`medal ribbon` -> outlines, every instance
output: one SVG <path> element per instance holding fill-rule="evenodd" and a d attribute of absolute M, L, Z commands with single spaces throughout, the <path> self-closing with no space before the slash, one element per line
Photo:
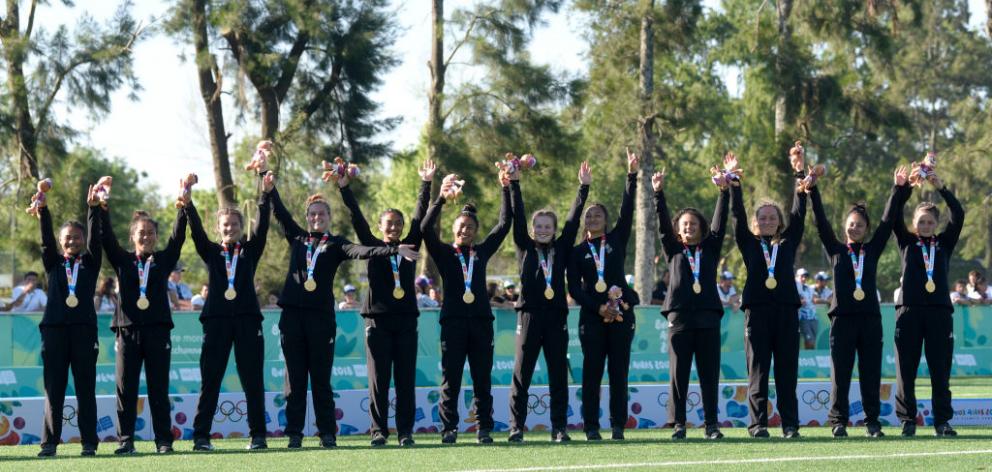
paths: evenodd
<path fill-rule="evenodd" d="M 151 265 L 153 261 L 153 255 L 148 257 L 147 261 L 144 264 L 141 260 L 140 255 L 136 254 L 137 265 L 139 281 L 140 298 L 146 298 L 147 284 Z M 73 281 L 75 282 L 75 276 Z"/>
<path fill-rule="evenodd" d="M 226 244 L 222 244 L 222 249 L 225 260 L 225 266 L 228 282 L 228 289 L 234 289 L 234 280 L 241 247 L 240 242 L 237 242 L 232 256 Z"/>
<path fill-rule="evenodd" d="M 329 237 L 329 233 L 325 232 L 322 237 L 315 252 L 313 249 L 314 236 L 310 236 L 307 241 L 306 261 L 307 267 L 307 280 L 312 279 L 318 256 L 322 253 L 325 248 L 325 244 Z M 229 275 L 230 276 L 233 281 L 233 277 Z"/>
<path fill-rule="evenodd" d="M 546 259 L 542 250 L 537 249 L 538 259 L 539 257 L 539 263 L 543 273 L 546 284 L 546 286 L 550 288 L 552 283 L 553 267 L 554 249 L 551 248 Z"/>
<path fill-rule="evenodd" d="M 848 253 L 850 257 L 855 276 L 856 289 L 862 289 L 862 281 L 864 266 L 865 251 L 863 245 L 859 251 L 859 255 L 856 257 L 852 247 L 850 243 L 847 244 L 848 249 Z"/>
<path fill-rule="evenodd" d="M 772 243 L 771 256 L 769 253 L 768 245 L 762 238 L 760 241 L 764 258 L 765 259 L 769 278 L 774 278 L 776 264 L 779 247 L 779 243 Z"/>
<path fill-rule="evenodd" d="M 399 268 L 399 264 L 401 263 L 401 257 L 398 253 L 397 255 L 388 257 L 391 265 L 394 282 L 394 288 L 401 288 Z"/>
<path fill-rule="evenodd" d="M 693 277 L 695 283 L 699 283 L 700 277 L 701 253 L 701 245 L 697 245 L 694 256 L 687 245 L 683 244 L 685 254 L 688 259 Z"/>
<path fill-rule="evenodd" d="M 470 249 L 469 254 L 469 260 L 467 264 L 460 248 L 455 244 L 453 244 L 454 249 L 459 259 L 463 274 L 465 290 L 465 294 L 471 292 L 471 284 L 474 267 L 474 249 Z"/>
<path fill-rule="evenodd" d="M 587 238 L 587 244 L 594 260 L 595 265 L 598 278 L 598 281 L 604 281 L 605 255 L 606 238 L 605 234 L 600 237 L 600 246 L 598 254 L 591 240 Z"/>
<path fill-rule="evenodd" d="M 929 281 L 933 281 L 934 266 L 935 260 L 936 242 L 935 238 L 930 239 L 929 246 L 929 253 L 928 253 L 926 244 L 924 243 L 922 238 L 919 238 L 918 246 L 921 248 L 926 274 Z"/>
<path fill-rule="evenodd" d="M 80 263 L 80 259 L 77 255 L 73 260 L 72 264 L 70 265 L 70 256 L 64 256 L 64 265 L 66 273 L 68 291 L 70 296 L 74 296 L 75 292 L 78 273 Z"/>

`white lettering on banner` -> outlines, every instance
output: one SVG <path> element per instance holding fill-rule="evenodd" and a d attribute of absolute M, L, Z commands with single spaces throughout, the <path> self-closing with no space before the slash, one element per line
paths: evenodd
<path fill-rule="evenodd" d="M 193 382 L 197 382 L 201 381 L 201 373 L 199 369 L 193 368 L 179 368 L 179 375 L 182 381 Z"/>
<path fill-rule="evenodd" d="M 895 357 L 892 355 L 885 355 L 885 360 L 884 360 L 886 365 L 894 365 L 895 363 Z"/>
<path fill-rule="evenodd" d="M 101 383 L 116 383 L 116 378 L 115 373 L 98 373 L 96 376 L 96 382 Z"/>
<path fill-rule="evenodd" d="M 828 356 L 815 356 L 817 367 L 824 368 L 831 368 L 831 358 Z"/>
<path fill-rule="evenodd" d="M 202 344 L 203 340 L 203 335 L 186 334 L 179 337 L 179 341 L 173 340 L 173 344 L 179 342 L 191 344 Z"/>
<path fill-rule="evenodd" d="M 188 347 L 180 346 L 180 347 L 172 349 L 172 353 L 175 355 L 186 355 L 197 356 L 201 355 L 202 349 L 201 347 Z"/>
<path fill-rule="evenodd" d="M 347 366 L 341 367 L 334 366 L 332 370 L 332 376 L 353 376 L 355 375 L 351 367 Z"/>
<path fill-rule="evenodd" d="M 816 360 L 812 358 L 806 358 L 800 357 L 798 360 L 798 365 L 801 367 L 816 367 Z"/>
<path fill-rule="evenodd" d="M 351 366 L 353 370 L 355 375 L 359 377 L 365 377 L 368 375 L 367 370 L 367 366 L 365 365 L 356 364 Z"/>
<path fill-rule="evenodd" d="M 174 370 L 170 370 L 169 374 L 169 378 L 170 382 L 176 381 L 179 380 L 179 374 Z"/>
<path fill-rule="evenodd" d="M 273 378 L 282 378 L 285 374 L 285 369 L 283 368 L 282 368 L 275 367 L 271 368 L 270 373 Z"/>
<path fill-rule="evenodd" d="M 667 370 L 669 367 L 669 362 L 666 360 L 631 360 L 630 370 Z M 694 366 L 692 370 L 695 370 Z"/>
<path fill-rule="evenodd" d="M 0 372 L 0 384 L 7 385 L 11 385 L 17 383 L 15 371 L 11 370 L 5 370 Z"/>
<path fill-rule="evenodd" d="M 977 362 L 973 354 L 954 354 L 954 361 L 957 365 L 962 366 L 968 366 L 970 367 L 977 366 Z"/>
<path fill-rule="evenodd" d="M 494 370 L 501 371 L 512 371 L 514 367 L 515 363 L 514 361 L 499 360 L 494 362 Z"/>

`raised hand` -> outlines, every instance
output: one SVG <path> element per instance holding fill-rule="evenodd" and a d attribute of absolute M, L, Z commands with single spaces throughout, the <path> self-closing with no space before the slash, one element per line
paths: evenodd
<path fill-rule="evenodd" d="M 911 162 L 911 170 L 908 177 L 908 182 L 913 186 L 921 186 L 923 182 L 922 181 L 921 168 L 920 163 L 916 162 Z"/>
<path fill-rule="evenodd" d="M 411 244 L 402 244 L 398 246 L 398 254 L 408 261 L 415 261 L 419 260 L 420 256 L 419 250 L 418 252 L 415 246 Z"/>
<path fill-rule="evenodd" d="M 433 160 L 428 159 L 422 165 L 418 172 L 422 180 L 423 181 L 428 182 L 432 181 L 435 173 L 437 169 L 435 164 Z"/>
<path fill-rule="evenodd" d="M 591 172 L 589 166 L 588 161 L 583 161 L 580 165 L 578 173 L 578 178 L 581 185 L 590 185 L 592 178 Z"/>
<path fill-rule="evenodd" d="M 631 150 L 627 146 L 626 151 L 628 166 L 628 174 L 633 174 L 639 172 L 639 159 L 637 155 L 631 152 Z"/>
<path fill-rule="evenodd" d="M 898 186 L 903 186 L 907 185 L 909 177 L 908 169 L 904 166 L 900 166 L 895 169 L 893 176 L 894 184 Z"/>
<path fill-rule="evenodd" d="M 652 187 L 655 192 L 662 192 L 664 185 L 665 169 L 662 170 L 653 174 L 651 178 Z"/>
<path fill-rule="evenodd" d="M 498 176 L 500 183 L 502 187 L 509 187 L 511 180 L 516 180 L 511 178 L 511 174 L 510 174 L 505 170 L 499 170 Z"/>
<path fill-rule="evenodd" d="M 87 203 L 89 207 L 95 207 L 100 205 L 100 200 L 97 194 L 96 187 L 93 185 L 89 185 L 87 192 Z"/>
<path fill-rule="evenodd" d="M 931 183 L 935 189 L 940 189 L 944 186 L 942 181 L 936 172 L 931 171 L 927 179 L 927 181 Z"/>
<path fill-rule="evenodd" d="M 794 145 L 789 151 L 790 165 L 795 172 L 801 172 L 805 167 L 805 151 L 801 142 L 797 140 Z"/>
<path fill-rule="evenodd" d="M 452 200 L 458 196 L 461 192 L 461 188 L 464 184 L 464 180 L 458 180 L 457 174 L 449 174 L 444 177 L 440 191 L 440 196 L 448 200 Z"/>
<path fill-rule="evenodd" d="M 100 201 L 100 204 L 105 210 L 108 206 L 108 202 L 112 186 L 112 182 L 113 180 L 111 176 L 104 176 L 99 179 L 95 186 L 95 192 Z"/>
<path fill-rule="evenodd" d="M 275 181 L 275 175 L 272 171 L 263 176 L 262 181 L 262 189 L 264 193 L 269 193 L 274 189 Z"/>
<path fill-rule="evenodd" d="M 175 204 L 175 208 L 181 208 L 190 202 L 191 198 L 191 192 L 192 186 L 198 183 L 198 177 L 195 173 L 190 173 L 186 177 L 179 179 L 180 193 Z"/>
<path fill-rule="evenodd" d="M 273 142 L 269 140 L 262 140 L 256 145 L 256 149 L 252 158 L 246 166 L 244 170 L 253 170 L 258 173 L 262 173 L 268 171 L 268 158 L 271 156 L 273 147 Z"/>

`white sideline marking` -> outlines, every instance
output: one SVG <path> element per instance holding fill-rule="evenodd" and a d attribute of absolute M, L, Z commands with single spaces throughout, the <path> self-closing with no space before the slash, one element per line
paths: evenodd
<path fill-rule="evenodd" d="M 884 455 L 872 454 L 866 454 L 839 456 L 814 456 L 746 459 L 734 459 L 699 461 L 675 461 L 585 465 L 532 467 L 496 469 L 473 469 L 458 471 L 456 472 L 530 472 L 550 470 L 578 470 L 632 468 L 688 466 L 693 465 L 726 465 L 818 461 L 841 461 L 870 459 L 901 458 L 988 454 L 992 454 L 992 449 L 980 450 L 946 451 L 932 452 L 898 453 Z"/>

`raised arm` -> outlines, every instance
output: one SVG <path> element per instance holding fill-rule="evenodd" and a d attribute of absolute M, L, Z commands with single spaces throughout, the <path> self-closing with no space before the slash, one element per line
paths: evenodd
<path fill-rule="evenodd" d="M 41 235 L 41 243 L 42 261 L 47 273 L 54 269 L 61 262 L 61 257 L 58 252 L 58 243 L 55 238 L 50 211 L 48 210 L 47 205 L 38 207 L 38 211 Z"/>
<path fill-rule="evenodd" d="M 748 238 L 754 238 L 750 230 L 748 219 L 744 206 L 741 186 L 732 186 L 730 191 L 731 201 L 731 211 L 734 217 L 734 221 L 735 239 L 739 245 Z"/>
<path fill-rule="evenodd" d="M 210 260 L 215 248 L 215 244 L 211 242 L 203 227 L 200 217 L 195 207 L 192 202 L 188 202 L 184 207 L 185 212 L 187 217 L 190 229 L 190 233 L 197 251 L 200 256 L 205 262 Z"/>
<path fill-rule="evenodd" d="M 410 225 L 410 229 L 404 241 L 415 246 L 419 249 L 423 237 L 423 233 L 421 229 L 421 223 L 427 208 L 430 202 L 431 189 L 436 167 L 433 161 L 427 160 L 423 165 L 419 171 L 422 183 L 419 190 L 417 204 Z"/>
<path fill-rule="evenodd" d="M 616 235 L 619 240 L 626 242 L 629 238 L 631 232 L 636 191 L 638 178 L 638 173 L 628 173 L 619 213 L 615 226 L 611 232 Z"/>
<path fill-rule="evenodd" d="M 101 227 L 101 238 L 103 249 L 112 265 L 116 267 L 126 262 L 130 255 L 121 247 L 115 234 L 110 220 L 108 208 L 98 208 Z"/>
<path fill-rule="evenodd" d="M 729 188 L 722 188 L 719 195 L 712 219 L 710 231 L 715 239 L 722 244 L 725 237 L 727 224 L 729 200 L 730 198 Z"/>
<path fill-rule="evenodd" d="M 797 187 L 793 193 L 793 200 L 788 227 L 784 230 L 784 236 L 789 239 L 801 239 L 804 231 L 806 211 L 807 197 L 806 193 Z"/>
<path fill-rule="evenodd" d="M 178 261 L 181 254 L 181 250 L 186 238 L 187 214 L 181 207 L 177 213 L 172 232 L 164 250 L 163 249 L 164 260 L 158 262 L 171 269 Z"/>
<path fill-rule="evenodd" d="M 810 193 L 810 197 L 812 205 L 816 227 L 817 227 L 819 238 L 829 254 L 837 254 L 844 251 L 845 245 L 838 240 L 834 231 L 824 210 L 818 186 L 812 186 Z"/>
<path fill-rule="evenodd" d="M 276 218 L 282 228 L 287 241 L 292 241 L 297 238 L 306 236 L 306 231 L 296 223 L 291 214 L 284 205 L 277 190 L 274 186 L 268 195 L 271 200 L 271 205 Z"/>
<path fill-rule="evenodd" d="M 679 250 L 679 242 L 676 236 L 675 230 L 672 225 L 670 212 L 667 206 L 667 201 L 665 197 L 661 182 L 663 182 L 664 174 L 660 172 L 653 175 L 652 180 L 652 184 L 654 187 L 654 197 L 657 215 L 659 231 L 661 237 L 662 247 L 666 255 L 677 253 Z"/>
<path fill-rule="evenodd" d="M 915 237 L 909 230 L 905 223 L 904 214 L 904 208 L 912 193 L 912 187 L 908 185 L 900 185 L 896 194 L 891 209 L 892 225 L 892 229 L 899 244 L 904 244 Z"/>
<path fill-rule="evenodd" d="M 247 242 L 256 256 L 260 258 L 264 250 L 266 244 L 271 212 L 271 194 L 274 190 L 274 186 L 270 191 L 263 191 L 259 197 L 257 203 L 258 207 L 258 218 L 252 230 L 251 239 Z"/>
<path fill-rule="evenodd" d="M 87 246 L 87 250 L 91 255 L 98 268 L 102 261 L 102 247 L 101 240 L 102 226 L 100 223 L 100 212 L 99 205 L 88 206 L 87 213 L 87 231 L 88 233 L 86 242 Z"/>
<path fill-rule="evenodd" d="M 434 230 L 434 228 L 446 201 L 445 196 L 438 196 L 428 209 L 424 219 L 421 223 L 421 231 L 424 242 L 429 252 L 433 254 L 440 254 L 440 249 L 443 245 L 438 235 Z"/>
<path fill-rule="evenodd" d="M 528 232 L 523 201 L 518 179 L 510 182 L 511 201 L 513 221 L 513 236 L 516 247 L 522 250 L 529 248 L 532 244 L 532 240 Z"/>
<path fill-rule="evenodd" d="M 900 179 L 899 170 L 896 170 L 896 181 L 891 191 L 884 210 L 881 220 L 871 239 L 871 244 L 876 245 L 888 240 L 897 221 L 897 213 L 899 221 L 902 219 L 901 212 L 899 208 L 911 190 L 904 176 Z"/>
<path fill-rule="evenodd" d="M 493 254 L 497 251 L 509 232 L 512 224 L 511 213 L 510 190 L 509 185 L 502 188 L 502 201 L 500 210 L 498 223 L 492 229 L 485 239 L 477 246 L 478 250 L 483 251 L 489 254 Z"/>
<path fill-rule="evenodd" d="M 372 232 L 368 222 L 361 211 L 360 206 L 349 185 L 339 187 L 343 203 L 350 212 L 351 216 L 351 222 L 359 241 L 363 244 L 370 244 L 376 239 Z"/>
<path fill-rule="evenodd" d="M 588 183 L 581 183 L 577 191 L 576 196 L 570 209 L 563 226 L 560 238 L 570 246 L 574 245 L 579 229 L 581 220 L 581 216 L 587 199 L 590 187 Z"/>
<path fill-rule="evenodd" d="M 965 215 L 963 207 L 951 191 L 946 186 L 942 186 L 938 191 L 945 201 L 949 208 L 950 212 L 950 218 L 944 230 L 940 236 L 945 246 L 952 248 L 956 245 L 959 239 L 963 226 Z"/>

